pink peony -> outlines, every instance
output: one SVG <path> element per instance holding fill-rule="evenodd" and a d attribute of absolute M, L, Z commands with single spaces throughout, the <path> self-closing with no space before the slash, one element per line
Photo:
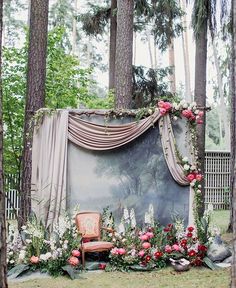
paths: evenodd
<path fill-rule="evenodd" d="M 73 266 L 77 266 L 79 263 L 79 259 L 76 257 L 72 256 L 68 259 L 68 263 Z"/>
<path fill-rule="evenodd" d="M 195 179 L 195 175 L 191 173 L 187 175 L 187 178 L 189 182 L 191 182 Z"/>
<path fill-rule="evenodd" d="M 166 245 L 165 248 L 165 252 L 170 253 L 172 252 L 172 247 L 170 245 Z"/>
<path fill-rule="evenodd" d="M 119 256 L 120 255 L 124 255 L 126 252 L 127 251 L 123 248 L 119 248 L 118 251 Z"/>
<path fill-rule="evenodd" d="M 149 239 L 149 238 L 147 234 L 144 234 L 139 237 L 141 239 L 139 240 L 146 241 Z"/>
<path fill-rule="evenodd" d="M 147 232 L 146 235 L 149 239 L 153 238 L 154 236 L 153 232 Z"/>
<path fill-rule="evenodd" d="M 180 251 L 180 248 L 178 244 L 174 244 L 173 246 L 172 244 L 172 249 L 175 251 Z"/>
<path fill-rule="evenodd" d="M 36 264 L 39 263 L 39 257 L 35 256 L 31 256 L 30 261 L 32 264 Z"/>
<path fill-rule="evenodd" d="M 143 257 L 145 255 L 145 251 L 144 250 L 140 250 L 142 251 L 139 251 L 138 256 Z"/>
<path fill-rule="evenodd" d="M 78 250 L 73 250 L 71 254 L 72 254 L 72 256 L 76 257 L 80 257 L 80 251 Z"/>
<path fill-rule="evenodd" d="M 148 242 L 144 242 L 142 245 L 143 248 L 145 249 L 149 249 L 151 246 L 152 245 Z"/>
<path fill-rule="evenodd" d="M 167 112 L 168 111 L 164 108 L 160 108 L 159 111 L 160 109 L 160 113 L 162 116 L 166 114 Z"/>
<path fill-rule="evenodd" d="M 202 174 L 196 174 L 196 179 L 197 181 L 201 181 L 203 177 L 202 178 Z"/>

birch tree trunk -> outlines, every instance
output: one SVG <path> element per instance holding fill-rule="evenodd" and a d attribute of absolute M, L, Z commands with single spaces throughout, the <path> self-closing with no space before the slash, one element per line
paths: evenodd
<path fill-rule="evenodd" d="M 7 280 L 7 270 L 6 255 L 7 251 L 6 242 L 6 229 L 5 208 L 5 195 L 3 186 L 3 130 L 2 107 L 3 102 L 2 95 L 2 47 L 3 25 L 3 0 L 0 0 L 0 287 L 2 288 L 6 288 L 8 287 Z"/>
<path fill-rule="evenodd" d="M 214 37 L 212 35 L 212 43 L 214 59 L 215 67 L 216 67 L 217 79 L 218 88 L 220 99 L 220 118 L 222 121 L 223 127 L 224 133 L 225 131 L 224 137 L 223 136 L 221 131 L 221 133 L 220 137 L 222 143 L 222 139 L 223 137 L 224 139 L 226 148 L 228 151 L 230 148 L 230 137 L 229 124 L 227 120 L 227 108 L 225 104 L 224 97 L 223 85 L 222 80 L 219 61 L 217 50 L 217 49 Z"/>
<path fill-rule="evenodd" d="M 31 149 L 32 145 L 32 140 L 30 124 L 35 113 L 38 109 L 44 107 L 45 97 L 46 60 L 47 42 L 48 16 L 48 4 L 49 0 L 35 0 L 31 1 L 30 14 L 29 49 L 28 58 L 27 85 L 24 132 L 24 140 L 22 176 L 22 181 L 20 198 L 19 227 L 21 227 L 26 222 L 31 211 L 31 187 L 32 153 Z"/>
<path fill-rule="evenodd" d="M 183 54 L 184 64 L 185 82 L 185 97 L 186 101 L 191 102 L 192 102 L 193 99 L 191 91 L 191 85 L 190 78 L 191 80 L 190 73 L 189 55 L 188 40 L 188 31 L 186 15 L 186 7 L 185 0 L 180 0 L 180 4 L 182 11 L 183 9 L 184 14 L 182 18 L 183 26 L 185 29 L 182 34 L 182 42 Z"/>
<path fill-rule="evenodd" d="M 172 37 L 171 42 L 168 48 L 169 60 L 169 65 L 172 69 L 172 72 L 169 77 L 170 83 L 170 92 L 174 94 L 176 93 L 176 86 L 175 69 L 175 60 L 174 43 L 174 37 L 173 39 Z"/>
<path fill-rule="evenodd" d="M 116 90 L 116 102 L 115 106 L 119 109 L 126 108 L 131 108 L 132 102 L 132 89 L 133 91 L 132 82 L 132 64 L 133 42 L 133 18 L 134 4 L 134 0 L 119 0 L 117 3 L 117 33 L 116 56 L 115 84 Z"/>

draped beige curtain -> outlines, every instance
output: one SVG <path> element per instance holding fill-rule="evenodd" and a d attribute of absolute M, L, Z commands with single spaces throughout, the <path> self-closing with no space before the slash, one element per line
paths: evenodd
<path fill-rule="evenodd" d="M 67 159 L 67 145 L 68 139 L 73 143 L 81 147 L 92 150 L 106 150 L 116 148 L 126 144 L 135 139 L 150 128 L 159 120 L 159 126 L 164 155 L 171 174 L 177 183 L 181 185 L 190 185 L 184 174 L 183 168 L 178 162 L 175 151 L 175 142 L 169 115 L 161 116 L 158 108 L 152 115 L 142 120 L 120 125 L 103 125 L 92 123 L 81 118 L 80 113 L 68 113 L 68 111 L 59 110 L 51 116 L 44 116 L 43 123 L 39 128 L 35 128 L 33 142 L 33 158 L 32 177 L 33 199 L 33 209 L 40 218 L 44 220 L 47 225 L 57 221 L 60 214 L 66 207 L 66 181 Z"/>
<path fill-rule="evenodd" d="M 32 209 L 40 219 L 42 219 L 47 226 L 58 220 L 59 215 L 66 209 L 66 188 L 67 166 L 67 154 L 68 132 L 68 111 L 59 110 L 52 115 L 45 115 L 42 120 L 43 121 L 40 127 L 35 127 L 33 139 L 32 160 Z"/>

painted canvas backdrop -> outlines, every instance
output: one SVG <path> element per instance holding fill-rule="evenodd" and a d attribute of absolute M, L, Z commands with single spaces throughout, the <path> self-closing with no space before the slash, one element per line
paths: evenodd
<path fill-rule="evenodd" d="M 189 213 L 189 187 L 184 187 L 177 184 L 173 179 L 169 171 L 165 161 L 157 123 L 156 125 L 132 142 L 119 148 L 107 151 L 92 151 L 81 148 L 69 142 L 68 147 L 68 168 L 67 205 L 69 210 L 73 210 L 74 206 L 79 204 L 81 210 L 97 210 L 102 211 L 107 205 L 114 215 L 115 219 L 119 221 L 122 215 L 124 207 L 135 209 L 136 217 L 139 224 L 143 224 L 145 212 L 147 212 L 150 204 L 154 207 L 154 214 L 156 219 L 162 224 L 166 224 L 172 221 L 172 217 L 179 216 L 187 222 Z M 185 131 L 183 123 L 178 123 L 173 126 L 175 136 L 181 152 L 186 155 L 187 151 L 185 143 Z M 88 117 L 84 116 L 86 120 L 93 121 L 97 123 L 104 124 L 104 116 L 98 116 Z M 134 120 L 129 118 L 109 120 L 109 124 L 125 123 Z"/>

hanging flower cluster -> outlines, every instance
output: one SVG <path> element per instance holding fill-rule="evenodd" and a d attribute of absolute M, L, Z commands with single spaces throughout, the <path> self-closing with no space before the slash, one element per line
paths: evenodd
<path fill-rule="evenodd" d="M 162 116 L 168 113 L 174 114 L 174 118 L 176 121 L 178 117 L 184 117 L 191 123 L 203 124 L 203 120 L 204 112 L 198 109 L 197 110 L 197 106 L 196 102 L 189 103 L 182 99 L 179 103 L 175 102 L 171 103 L 170 102 L 161 100 L 157 104 L 158 107 Z"/>

